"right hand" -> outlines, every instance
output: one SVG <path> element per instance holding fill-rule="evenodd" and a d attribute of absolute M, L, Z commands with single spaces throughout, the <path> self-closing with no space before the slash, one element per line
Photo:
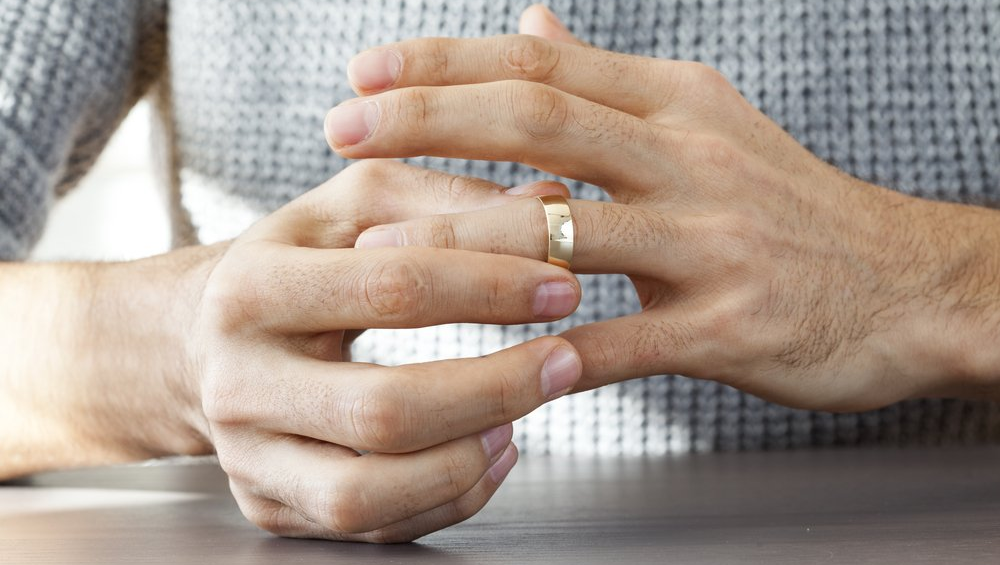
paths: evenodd
<path fill-rule="evenodd" d="M 557 337 L 544 337 L 485 357 L 391 367 L 349 362 L 350 341 L 364 328 L 409 328 L 457 322 L 508 324 L 549 321 L 569 315 L 579 303 L 580 285 L 569 271 L 532 259 L 468 251 L 425 248 L 353 249 L 358 234 L 370 226 L 434 214 L 485 208 L 543 194 L 566 194 L 565 186 L 540 182 L 518 197 L 491 183 L 415 168 L 392 161 L 367 161 L 353 166 L 264 219 L 232 243 L 209 275 L 190 341 L 207 429 L 242 512 L 257 525 L 278 535 L 372 542 L 406 542 L 470 517 L 483 507 L 516 461 L 511 422 L 570 389 L 581 375 L 580 357 L 569 343 Z"/>

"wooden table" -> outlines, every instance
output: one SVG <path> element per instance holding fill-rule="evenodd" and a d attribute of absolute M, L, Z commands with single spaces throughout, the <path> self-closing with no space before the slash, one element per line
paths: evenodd
<path fill-rule="evenodd" d="M 241 563 L 421 563 L 448 564 L 479 563 L 775 563 L 973 563 L 980 565 L 1000 563 L 1000 447 L 896 450 L 836 450 L 780 453 L 709 454 L 660 459 L 601 460 L 524 457 L 491 503 L 472 520 L 406 545 L 386 546 L 280 539 L 254 528 L 243 519 L 226 489 L 225 476 L 213 465 L 107 468 L 40 475 L 0 487 L 0 563 Z"/>

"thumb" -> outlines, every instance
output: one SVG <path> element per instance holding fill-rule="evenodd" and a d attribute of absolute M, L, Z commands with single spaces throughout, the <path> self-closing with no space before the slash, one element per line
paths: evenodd
<path fill-rule="evenodd" d="M 551 40 L 583 46 L 588 46 L 588 44 L 576 38 L 551 10 L 541 4 L 534 4 L 526 9 L 521 15 L 519 25 L 519 33 L 537 36 Z"/>

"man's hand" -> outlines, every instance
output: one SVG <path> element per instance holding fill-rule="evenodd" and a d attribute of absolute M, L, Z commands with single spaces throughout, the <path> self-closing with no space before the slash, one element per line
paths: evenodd
<path fill-rule="evenodd" d="M 349 341 L 359 328 L 407 328 L 457 322 L 508 324 L 547 321 L 569 315 L 578 305 L 579 285 L 569 272 L 532 259 L 459 250 L 386 248 L 362 251 L 353 247 L 359 230 L 381 222 L 405 220 L 443 210 L 461 211 L 500 205 L 542 193 L 564 193 L 566 188 L 549 182 L 530 186 L 524 195 L 511 196 L 494 184 L 416 169 L 394 162 L 373 161 L 354 166 L 265 219 L 234 241 L 209 277 L 191 341 L 196 357 L 208 430 L 243 512 L 261 527 L 286 536 L 368 541 L 408 541 L 469 517 L 484 505 L 516 460 L 510 423 L 569 390 L 578 380 L 582 365 L 572 346 L 557 337 L 542 338 L 483 358 L 452 360 L 392 368 L 349 362 Z"/>
<path fill-rule="evenodd" d="M 849 177 L 816 158 L 746 100 L 716 71 L 699 63 L 652 59 L 608 52 L 580 44 L 539 8 L 533 8 L 521 25 L 558 41 L 524 35 L 476 39 L 416 39 L 360 53 L 349 67 L 355 89 L 364 96 L 337 107 L 327 117 L 328 142 L 344 156 L 356 158 L 426 155 L 519 162 L 605 188 L 616 203 L 570 201 L 578 231 L 573 268 L 578 272 L 630 274 L 644 309 L 640 314 L 576 328 L 564 334 L 583 354 L 585 370 L 580 389 L 639 376 L 670 372 L 716 380 L 787 405 L 830 410 L 863 410 L 926 394 L 982 397 L 1000 373 L 1000 214 L 985 209 L 917 200 Z M 545 226 L 539 203 L 525 199 L 497 209 L 407 221 L 365 232 L 358 245 L 368 249 L 394 240 L 410 246 L 441 246 L 545 258 Z"/>
<path fill-rule="evenodd" d="M 579 301 L 579 285 L 572 273 L 532 259 L 467 251 L 390 249 L 356 250 L 353 246 L 359 232 L 378 223 L 401 221 L 441 211 L 455 213 L 505 204 L 536 195 L 569 193 L 557 183 L 537 183 L 509 192 L 494 184 L 410 167 L 387 160 L 357 164 L 263 220 L 231 243 L 188 249 L 133 263 L 76 265 L 10 265 L 0 270 L 5 286 L 0 303 L 10 326 L 0 334 L 0 478 L 62 467 L 112 463 L 172 454 L 217 453 L 244 514 L 257 525 L 281 535 L 381 542 L 408 541 L 471 516 L 488 501 L 517 459 L 510 423 L 576 385 L 582 366 L 574 347 L 558 337 L 541 338 L 488 356 L 390 368 L 349 362 L 350 341 L 364 328 L 406 328 L 453 322 L 518 323 L 551 321 L 572 313 Z"/>

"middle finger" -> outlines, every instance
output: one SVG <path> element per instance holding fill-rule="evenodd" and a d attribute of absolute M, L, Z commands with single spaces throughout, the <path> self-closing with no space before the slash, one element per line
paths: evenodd
<path fill-rule="evenodd" d="M 602 186 L 610 192 L 643 194 L 664 183 L 664 171 L 656 171 L 652 165 L 663 161 L 665 150 L 663 143 L 671 140 L 665 129 L 623 112 L 566 93 L 550 86 L 523 81 L 504 81 L 475 85 L 406 88 L 346 102 L 330 111 L 325 122 L 327 138 L 331 146 L 346 158 L 431 156 L 520 162 L 552 173 Z"/>

